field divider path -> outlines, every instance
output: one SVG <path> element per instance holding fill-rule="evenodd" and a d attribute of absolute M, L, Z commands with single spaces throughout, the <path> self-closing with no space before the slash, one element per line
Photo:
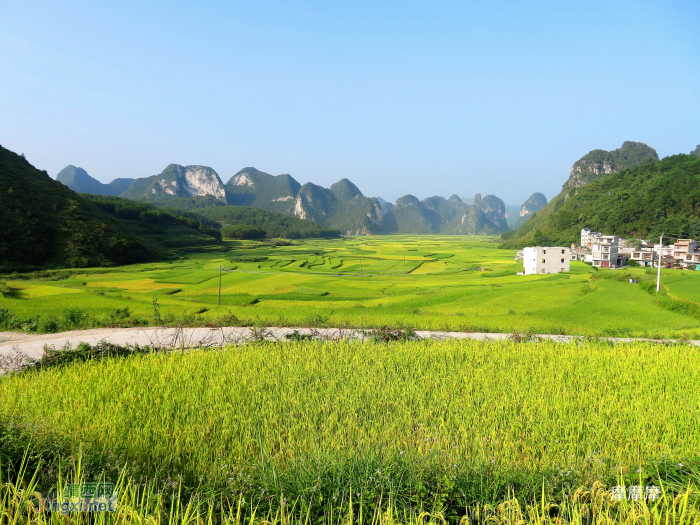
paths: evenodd
<path fill-rule="evenodd" d="M 35 334 L 20 332 L 0 332 L 0 355 L 8 355 L 17 350 L 31 358 L 36 359 L 42 357 L 45 346 L 60 349 L 67 345 L 75 348 L 80 342 L 94 345 L 103 340 L 118 345 L 149 345 L 161 348 L 186 348 L 215 347 L 230 344 L 239 344 L 252 340 L 261 333 L 259 328 L 237 327 L 202 328 L 152 327 L 150 328 L 117 328 L 80 330 L 49 334 Z M 365 339 L 372 329 L 340 328 L 268 327 L 263 330 L 267 340 L 287 341 L 286 336 L 295 332 L 321 339 L 335 340 L 342 339 Z M 518 337 L 511 333 L 490 333 L 427 331 L 416 331 L 416 335 L 422 339 L 457 339 L 485 341 L 501 341 Z M 583 336 L 550 334 L 528 334 L 522 338 L 550 340 L 562 343 L 570 343 L 587 339 L 593 339 L 615 343 L 648 342 L 674 344 L 680 341 L 673 339 L 663 339 L 607 337 L 587 338 Z M 700 340 L 683 340 L 684 343 L 700 346 Z"/>
<path fill-rule="evenodd" d="M 235 273 L 242 273 L 268 275 L 290 275 L 311 276 L 340 277 L 361 277 L 359 278 L 370 277 L 399 276 L 406 276 L 421 266 L 419 266 L 403 273 L 348 273 L 314 272 L 292 271 L 260 271 L 248 270 L 226 269 L 222 268 L 222 272 Z M 425 273 L 420 275 L 443 275 L 475 270 L 481 268 L 478 266 L 474 267 L 462 268 L 451 270 L 440 272 Z M 306 265 L 309 267 L 318 265 Z M 426 262 L 437 262 L 435 261 L 423 261 Z"/>

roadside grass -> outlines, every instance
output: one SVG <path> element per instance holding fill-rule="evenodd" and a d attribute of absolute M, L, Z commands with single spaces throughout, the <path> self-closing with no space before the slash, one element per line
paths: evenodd
<path fill-rule="evenodd" d="M 538 342 L 410 341 L 393 342 L 311 341 L 253 344 L 206 351 L 143 353 L 84 361 L 85 351 L 70 365 L 27 371 L 0 379 L 0 440 L 6 455 L 14 442 L 14 473 L 24 444 L 67 467 L 82 458 L 84 476 L 130 480 L 135 490 L 157 480 L 154 491 L 175 490 L 180 504 L 195 496 L 205 503 L 225 496 L 231 509 L 239 505 L 241 515 L 278 516 L 285 504 L 290 519 L 332 524 L 334 515 L 363 522 L 357 515 L 362 504 L 364 517 L 384 515 L 389 505 L 398 516 L 415 519 L 423 511 L 456 523 L 479 510 L 497 514 L 499 504 L 515 512 L 496 523 L 516 523 L 529 508 L 547 509 L 527 522 L 592 523 L 627 511 L 627 523 L 662 523 L 641 512 L 648 502 L 612 502 L 610 490 L 615 485 L 663 486 L 669 522 L 678 523 L 683 509 L 673 505 L 685 500 L 693 520 L 698 519 L 700 423 L 700 349 L 685 345 Z M 57 470 L 42 470 L 41 489 L 57 482 Z"/>
<path fill-rule="evenodd" d="M 614 335 L 637 337 L 700 337 L 700 313 L 686 306 L 700 297 L 700 272 L 663 270 L 664 300 L 658 300 L 640 285 L 617 280 L 622 274 L 648 279 L 656 278 L 643 269 L 599 270 L 575 261 L 567 274 L 520 276 L 521 264 L 514 260 L 515 251 L 499 249 L 494 237 L 448 237 L 382 236 L 334 240 L 296 240 L 294 245 L 273 247 L 253 241 L 227 243 L 228 251 L 190 252 L 178 261 L 106 269 L 66 270 L 2 276 L 3 288 L 0 305 L 19 319 L 59 317 L 66 308 L 78 308 L 90 314 L 90 326 L 102 326 L 102 319 L 112 320 L 115 311 L 128 307 L 132 326 L 153 324 L 152 299 L 158 295 L 162 318 L 178 319 L 186 312 L 207 311 L 194 317 L 198 325 L 213 324 L 230 311 L 243 321 L 294 326 L 318 312 L 339 326 L 373 327 L 408 324 L 420 329 L 497 332 L 525 331 L 593 336 Z M 0 325 L 0 329 L 32 331 L 39 321 Z M 219 266 L 237 271 L 222 273 L 220 307 L 218 303 Z"/>

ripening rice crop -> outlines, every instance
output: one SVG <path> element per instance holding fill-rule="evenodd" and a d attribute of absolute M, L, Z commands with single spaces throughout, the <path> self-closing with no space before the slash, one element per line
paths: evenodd
<path fill-rule="evenodd" d="M 513 494 L 532 499 L 599 482 L 607 486 L 622 478 L 650 484 L 661 477 L 681 485 L 696 478 L 692 470 L 700 445 L 700 348 L 684 345 L 533 342 L 418 341 L 385 344 L 344 341 L 312 341 L 295 343 L 256 344 L 211 351 L 160 354 L 90 363 L 6 378 L 0 382 L 1 413 L 55 432 L 117 460 L 133 462 L 145 473 L 252 498 L 263 493 L 346 501 L 356 492 L 371 502 L 391 494 L 397 505 L 437 505 L 452 512 L 474 502 L 502 501 Z"/>

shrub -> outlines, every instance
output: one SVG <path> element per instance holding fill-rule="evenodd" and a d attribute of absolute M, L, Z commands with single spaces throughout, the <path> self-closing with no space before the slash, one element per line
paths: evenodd
<path fill-rule="evenodd" d="M 81 327 L 87 323 L 89 316 L 79 308 L 68 308 L 63 310 L 62 315 L 62 324 L 67 328 L 74 328 Z"/>
<path fill-rule="evenodd" d="M 53 316 L 46 316 L 48 317 L 41 318 L 39 322 L 37 331 L 43 333 L 55 333 L 59 331 L 60 325 L 59 320 Z"/>
<path fill-rule="evenodd" d="M 265 237 L 266 231 L 257 227 L 241 225 L 242 226 L 232 226 L 221 229 L 221 237 L 233 239 L 257 239 Z"/>
<path fill-rule="evenodd" d="M 142 355 L 151 353 L 156 350 L 149 346 L 130 345 L 122 346 L 102 340 L 94 345 L 82 342 L 74 349 L 69 346 L 58 349 L 51 347 L 45 346 L 43 355 L 40 359 L 29 363 L 23 370 L 42 370 L 70 365 L 75 362 L 83 362 L 92 360 L 97 361 L 108 358 L 125 357 L 136 355 Z"/>
<path fill-rule="evenodd" d="M 364 332 L 365 336 L 370 338 L 373 342 L 382 342 L 405 341 L 417 340 L 421 338 L 417 334 L 415 329 L 411 327 L 404 329 L 396 327 L 387 326 L 383 326 L 375 330 Z"/>

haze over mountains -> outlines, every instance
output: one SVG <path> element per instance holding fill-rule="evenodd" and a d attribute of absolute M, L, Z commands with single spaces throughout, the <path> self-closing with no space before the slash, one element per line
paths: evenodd
<path fill-rule="evenodd" d="M 88 193 L 100 195 L 117 196 L 125 192 L 134 181 L 136 179 L 130 178 L 119 178 L 114 180 L 108 184 L 104 184 L 90 176 L 84 169 L 76 167 L 72 165 L 68 165 L 58 173 L 56 179 L 74 191 L 81 193 Z"/>
<path fill-rule="evenodd" d="M 660 162 L 656 150 L 641 142 L 626 141 L 620 148 L 610 151 L 598 149 L 591 151 L 574 163 L 560 193 L 549 204 L 543 193 L 533 193 L 519 209 L 507 208 L 501 199 L 493 195 L 462 198 L 455 194 L 447 198 L 435 196 L 420 200 L 409 193 L 391 203 L 379 197 L 366 197 L 354 183 L 345 178 L 326 188 L 313 183 L 301 184 L 289 174 L 272 175 L 251 167 L 243 168 L 224 183 L 213 168 L 198 165 L 186 166 L 171 164 L 159 175 L 135 179 L 118 179 L 109 184 L 101 184 L 81 169 L 70 165 L 60 172 L 57 179 L 76 191 L 110 195 L 119 194 L 126 198 L 186 209 L 233 205 L 249 207 L 293 216 L 299 219 L 313 221 L 323 228 L 347 235 L 380 234 L 504 234 L 507 245 L 541 244 L 546 241 L 566 243 L 575 241 L 573 232 L 581 227 L 590 227 L 618 234 L 624 219 L 612 221 L 605 226 L 608 215 L 623 207 L 626 197 L 621 194 L 619 203 L 608 203 L 589 218 L 583 211 L 575 218 L 562 219 L 570 208 L 582 205 L 577 197 L 589 184 L 641 166 L 649 166 Z M 607 202 L 609 195 L 599 195 L 586 191 L 587 207 L 596 210 L 596 201 Z M 663 209 L 656 206 L 657 214 L 667 215 L 674 202 L 666 202 Z M 641 234 L 650 232 L 648 223 L 633 230 Z M 700 145 L 685 157 L 700 158 Z M 572 199 L 577 199 L 575 206 L 566 204 Z"/>
<path fill-rule="evenodd" d="M 423 234 L 496 234 L 508 231 L 505 206 L 502 200 L 491 194 L 482 198 L 478 193 L 473 199 L 462 199 L 455 194 L 448 199 L 436 196 L 420 200 L 409 193 L 392 204 L 379 198 L 365 196 L 355 184 L 345 178 L 327 188 L 311 183 L 301 184 L 288 174 L 274 176 L 252 167 L 244 168 L 230 178 L 225 184 L 214 169 L 204 166 L 185 166 L 171 164 L 161 174 L 137 179 L 119 179 L 109 184 L 103 184 L 89 176 L 84 170 L 70 165 L 60 172 L 57 179 L 76 191 L 106 195 L 120 195 L 126 198 L 189 208 L 230 205 L 247 206 L 295 216 L 301 219 L 311 220 L 326 228 L 335 229 L 347 235 L 394 233 Z M 115 192 L 125 187 L 121 193 Z"/>

